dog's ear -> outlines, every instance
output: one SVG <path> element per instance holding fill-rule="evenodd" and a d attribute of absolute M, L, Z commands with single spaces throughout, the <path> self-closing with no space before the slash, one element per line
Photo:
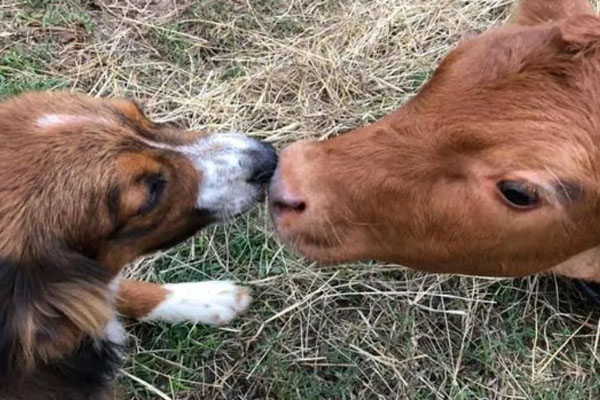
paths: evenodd
<path fill-rule="evenodd" d="M 34 335 L 34 328 L 33 305 L 36 301 L 36 296 L 43 296 L 43 290 L 38 281 L 31 274 L 30 269 L 0 258 L 0 382 L 11 372 L 21 365 L 27 364 L 33 358 L 32 347 L 26 344 L 31 342 Z"/>
<path fill-rule="evenodd" d="M 15 355 L 17 345 L 18 333 L 14 325 L 16 308 L 12 305 L 13 300 L 12 298 L 18 284 L 19 277 L 17 275 L 13 265 L 0 259 L 0 385 L 11 369 L 15 361 Z M 11 286 L 10 282 L 15 284 Z"/>
<path fill-rule="evenodd" d="M 98 263 L 78 253 L 69 251 L 56 251 L 46 257 L 39 258 L 32 262 L 18 263 L 10 260 L 0 259 L 0 382 L 8 377 L 11 372 L 31 370 L 37 362 L 48 362 L 74 350 L 81 339 L 86 336 L 96 337 L 102 330 L 113 314 L 109 301 L 108 286 L 108 272 Z"/>
<path fill-rule="evenodd" d="M 520 0 L 513 9 L 511 22 L 521 25 L 528 25 L 530 26 L 548 22 L 555 21 L 575 15 L 585 15 L 583 14 L 593 15 L 594 13 L 591 7 L 589 0 Z"/>

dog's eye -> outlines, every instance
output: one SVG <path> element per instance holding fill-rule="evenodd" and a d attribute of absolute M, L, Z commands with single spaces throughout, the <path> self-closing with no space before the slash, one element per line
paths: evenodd
<path fill-rule="evenodd" d="M 498 183 L 497 187 L 502 196 L 507 203 L 514 208 L 525 210 L 535 208 L 541 204 L 541 200 L 537 188 L 531 183 L 523 181 L 517 181 L 503 180 Z"/>
<path fill-rule="evenodd" d="M 146 202 L 140 211 L 140 213 L 147 213 L 153 210 L 157 206 L 161 199 L 165 189 L 167 182 L 162 175 L 152 175 L 144 179 L 148 192 L 148 198 Z"/>

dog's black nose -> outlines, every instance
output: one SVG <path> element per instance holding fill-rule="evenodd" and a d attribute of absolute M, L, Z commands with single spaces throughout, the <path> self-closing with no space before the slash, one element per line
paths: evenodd
<path fill-rule="evenodd" d="M 253 159 L 253 168 L 249 178 L 247 181 L 252 184 L 257 184 L 264 185 L 268 183 L 273 175 L 277 166 L 278 160 L 277 150 L 271 145 L 264 142 L 260 142 L 259 148 L 251 150 L 251 154 Z"/>

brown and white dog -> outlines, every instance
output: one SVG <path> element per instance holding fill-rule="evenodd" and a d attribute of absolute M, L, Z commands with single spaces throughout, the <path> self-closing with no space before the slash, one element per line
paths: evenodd
<path fill-rule="evenodd" d="M 378 259 L 434 272 L 516 277 L 550 271 L 576 278 L 600 282 L 600 18 L 594 15 L 588 0 L 522 0 L 511 23 L 461 43 L 442 62 L 432 78 L 417 95 L 397 111 L 373 124 L 324 142 L 297 142 L 283 151 L 271 189 L 272 214 L 279 234 L 311 258 L 329 262 Z"/>
<path fill-rule="evenodd" d="M 271 146 L 240 135 L 228 134 L 210 136 L 199 132 L 185 132 L 169 126 L 150 122 L 133 102 L 122 100 L 97 99 L 73 93 L 30 93 L 0 103 L 0 358 L 0 400 L 106 400 L 114 397 L 114 378 L 120 364 L 125 336 L 116 312 L 143 320 L 185 321 L 211 324 L 227 322 L 246 309 L 251 300 L 248 291 L 229 282 L 206 282 L 160 285 L 120 279 L 120 272 L 125 265 L 143 254 L 173 245 L 207 225 L 244 212 L 260 199 L 277 163 L 277 154 Z"/>

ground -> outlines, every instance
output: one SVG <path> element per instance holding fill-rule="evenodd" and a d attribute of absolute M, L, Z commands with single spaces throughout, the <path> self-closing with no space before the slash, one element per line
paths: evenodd
<path fill-rule="evenodd" d="M 212 228 L 172 250 L 142 260 L 129 268 L 130 275 L 161 282 L 232 278 L 251 286 L 255 300 L 248 313 L 226 328 L 127 322 L 131 350 L 120 381 L 126 399 L 600 399 L 599 312 L 568 281 L 547 276 L 513 281 L 427 275 L 392 265 L 358 264 L 319 268 L 288 251 L 274 236 L 263 206 L 223 227 Z M 152 118 L 216 132 L 238 130 L 281 146 L 301 138 L 323 139 L 373 121 L 399 106 L 423 84 L 439 60 L 462 36 L 498 25 L 507 18 L 512 0 L 200 0 L 92 0 L 88 1 L 0 0 L 0 98 L 31 89 L 70 89 L 102 96 L 126 96 L 138 99 Z"/>

